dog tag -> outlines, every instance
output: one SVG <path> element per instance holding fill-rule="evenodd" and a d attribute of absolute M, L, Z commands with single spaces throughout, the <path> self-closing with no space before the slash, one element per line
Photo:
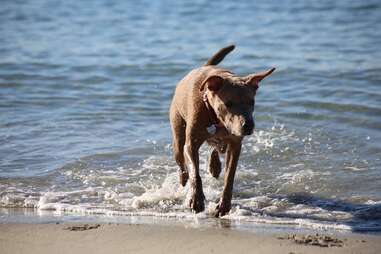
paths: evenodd
<path fill-rule="evenodd" d="M 216 132 L 216 127 L 213 123 L 211 126 L 207 127 L 207 130 L 209 134 L 215 134 Z"/>

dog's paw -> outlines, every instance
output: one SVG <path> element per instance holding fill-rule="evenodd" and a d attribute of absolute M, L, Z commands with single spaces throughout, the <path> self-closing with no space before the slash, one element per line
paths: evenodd
<path fill-rule="evenodd" d="M 187 171 L 183 171 L 179 170 L 179 178 L 180 184 L 184 187 L 186 184 L 189 178 L 189 175 Z"/>
<path fill-rule="evenodd" d="M 210 155 L 208 162 L 208 169 L 210 173 L 213 177 L 217 179 L 218 178 L 220 174 L 222 169 L 221 164 L 219 157 L 219 155 L 217 151 L 215 150 L 213 150 Z"/>
<path fill-rule="evenodd" d="M 231 208 L 231 202 L 226 200 L 221 200 L 217 206 L 215 210 L 215 216 L 216 218 L 221 217 L 229 213 L 229 212 Z"/>
<path fill-rule="evenodd" d="M 204 203 L 205 197 L 202 190 L 198 190 L 200 191 L 193 191 L 193 192 L 189 200 L 188 206 L 196 213 L 198 213 L 204 211 L 205 207 Z"/>

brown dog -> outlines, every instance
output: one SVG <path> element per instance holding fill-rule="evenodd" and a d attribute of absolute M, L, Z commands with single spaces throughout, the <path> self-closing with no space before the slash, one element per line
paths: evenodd
<path fill-rule="evenodd" d="M 201 179 L 199 173 L 199 148 L 206 140 L 213 148 L 208 161 L 209 172 L 217 179 L 221 171 L 221 163 L 218 155 L 226 153 L 224 188 L 219 204 L 216 208 L 216 217 L 225 215 L 230 211 L 234 178 L 241 147 L 243 136 L 252 134 L 254 127 L 254 121 L 252 116 L 254 109 L 256 91 L 260 81 L 272 73 L 275 69 L 242 77 L 235 76 L 232 72 L 214 66 L 223 60 L 225 56 L 236 47 L 232 45 L 220 50 L 203 66 L 193 70 L 180 81 L 176 88 L 170 109 L 170 119 L 173 137 L 173 147 L 174 157 L 180 168 L 180 182 L 184 187 L 190 176 L 190 192 L 189 207 L 197 213 L 204 210 L 204 198 Z"/>

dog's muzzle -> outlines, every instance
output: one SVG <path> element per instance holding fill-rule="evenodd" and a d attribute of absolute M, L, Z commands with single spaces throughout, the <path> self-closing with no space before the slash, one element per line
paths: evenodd
<path fill-rule="evenodd" d="M 255 126 L 254 121 L 252 117 L 250 117 L 246 119 L 242 122 L 242 133 L 245 137 L 247 135 L 251 135 L 253 132 Z"/>
<path fill-rule="evenodd" d="M 243 129 L 243 134 L 246 135 L 251 135 L 253 133 L 254 127 L 255 126 L 254 121 L 245 121 L 245 122 L 242 127 Z"/>

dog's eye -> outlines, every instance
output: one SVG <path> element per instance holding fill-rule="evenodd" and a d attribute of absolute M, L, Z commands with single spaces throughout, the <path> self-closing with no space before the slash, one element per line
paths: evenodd
<path fill-rule="evenodd" d="M 225 101 L 225 106 L 228 108 L 232 107 L 233 103 L 231 101 L 227 101 L 226 103 Z"/>

